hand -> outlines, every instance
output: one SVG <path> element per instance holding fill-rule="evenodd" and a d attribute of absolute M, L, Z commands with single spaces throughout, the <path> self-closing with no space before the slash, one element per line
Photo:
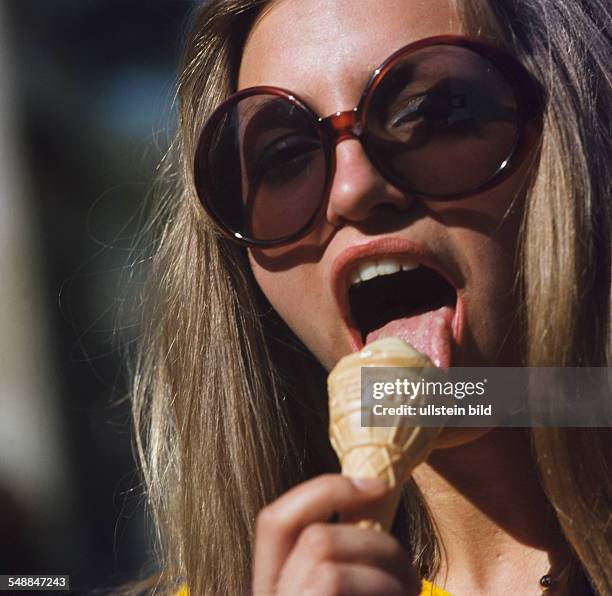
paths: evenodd
<path fill-rule="evenodd" d="M 334 513 L 341 512 L 343 517 L 357 518 L 360 511 L 385 495 L 387 488 L 383 480 L 352 480 L 337 474 L 326 474 L 305 482 L 292 489 L 262 510 L 257 518 L 253 587 L 253 596 L 417 596 L 420 592 L 420 582 L 407 553 L 392 536 L 386 533 L 343 523 L 335 524 L 326 523 Z"/>

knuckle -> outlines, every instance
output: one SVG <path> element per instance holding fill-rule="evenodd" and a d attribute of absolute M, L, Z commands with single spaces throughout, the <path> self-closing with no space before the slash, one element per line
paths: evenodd
<path fill-rule="evenodd" d="M 339 567 L 329 562 L 324 562 L 316 567 L 315 587 L 318 591 L 317 594 L 323 594 L 327 596 L 332 596 L 340 594 L 342 590 L 343 579 Z"/>
<path fill-rule="evenodd" d="M 303 531 L 301 539 L 302 547 L 314 558 L 320 560 L 328 559 L 332 556 L 334 548 L 334 542 L 330 531 L 322 524 L 312 524 Z"/>
<path fill-rule="evenodd" d="M 276 507 L 272 504 L 261 509 L 256 518 L 256 527 L 257 533 L 263 533 L 280 530 L 283 524 L 283 520 Z"/>

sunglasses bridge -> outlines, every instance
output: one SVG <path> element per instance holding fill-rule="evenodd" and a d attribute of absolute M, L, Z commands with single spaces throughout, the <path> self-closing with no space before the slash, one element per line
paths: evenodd
<path fill-rule="evenodd" d="M 355 107 L 354 109 L 345 111 L 339 111 L 327 117 L 318 119 L 319 124 L 323 126 L 326 132 L 335 145 L 341 141 L 346 139 L 353 138 L 360 140 L 363 132 L 361 124 L 358 119 L 358 111 Z"/>

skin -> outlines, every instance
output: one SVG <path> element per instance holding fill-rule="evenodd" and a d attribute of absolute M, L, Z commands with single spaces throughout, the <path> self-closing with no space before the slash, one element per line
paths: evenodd
<path fill-rule="evenodd" d="M 387 183 L 370 164 L 358 140 L 346 139 L 336 146 L 337 166 L 324 221 L 304 239 L 283 248 L 248 251 L 255 278 L 273 306 L 327 369 L 351 351 L 347 330 L 340 316 L 329 281 L 332 262 L 344 249 L 382 236 L 412 239 L 427 244 L 441 260 L 459 272 L 465 306 L 464 330 L 460 344 L 453 346 L 452 365 L 517 365 L 519 352 L 514 288 L 516 243 L 522 210 L 521 190 L 528 174 L 526 165 L 498 187 L 456 203 L 420 203 Z M 436 581 L 453 594 L 539 594 L 538 578 L 564 559 L 563 543 L 538 482 L 524 432 L 511 429 L 456 429 L 443 434 L 428 462 L 419 467 L 414 476 L 438 524 L 446 553 Z M 354 107 L 373 69 L 397 48 L 424 37 L 449 33 L 465 34 L 449 4 L 440 0 L 334 0 L 276 0 L 261 15 L 247 39 L 239 76 L 239 89 L 257 85 L 273 85 L 293 90 L 323 116 Z M 253 589 L 255 596 L 277 594 L 419 594 L 418 582 L 405 553 L 391 536 L 345 524 L 326 524 L 333 512 L 340 511 L 346 521 L 384 493 L 384 487 L 374 482 L 358 485 L 337 475 L 324 475 L 294 488 L 262 511 L 258 519 Z"/>

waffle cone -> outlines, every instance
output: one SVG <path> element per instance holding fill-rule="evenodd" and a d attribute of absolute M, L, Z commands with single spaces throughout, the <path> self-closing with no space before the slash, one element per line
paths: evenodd
<path fill-rule="evenodd" d="M 415 368 L 415 376 L 419 376 L 420 369 L 434 366 L 430 360 L 404 341 L 394 338 L 385 338 L 369 344 L 360 352 L 352 354 L 342 359 L 331 372 L 328 377 L 330 420 L 329 430 L 331 443 L 339 458 L 343 474 L 352 478 L 383 478 L 391 489 L 384 500 L 376 504 L 360 524 L 389 530 L 396 512 L 403 484 L 410 476 L 414 467 L 426 459 L 441 428 L 413 426 L 406 424 L 406 420 L 399 416 L 397 425 L 392 427 L 362 426 L 361 379 L 361 367 L 368 366 L 402 367 Z"/>

